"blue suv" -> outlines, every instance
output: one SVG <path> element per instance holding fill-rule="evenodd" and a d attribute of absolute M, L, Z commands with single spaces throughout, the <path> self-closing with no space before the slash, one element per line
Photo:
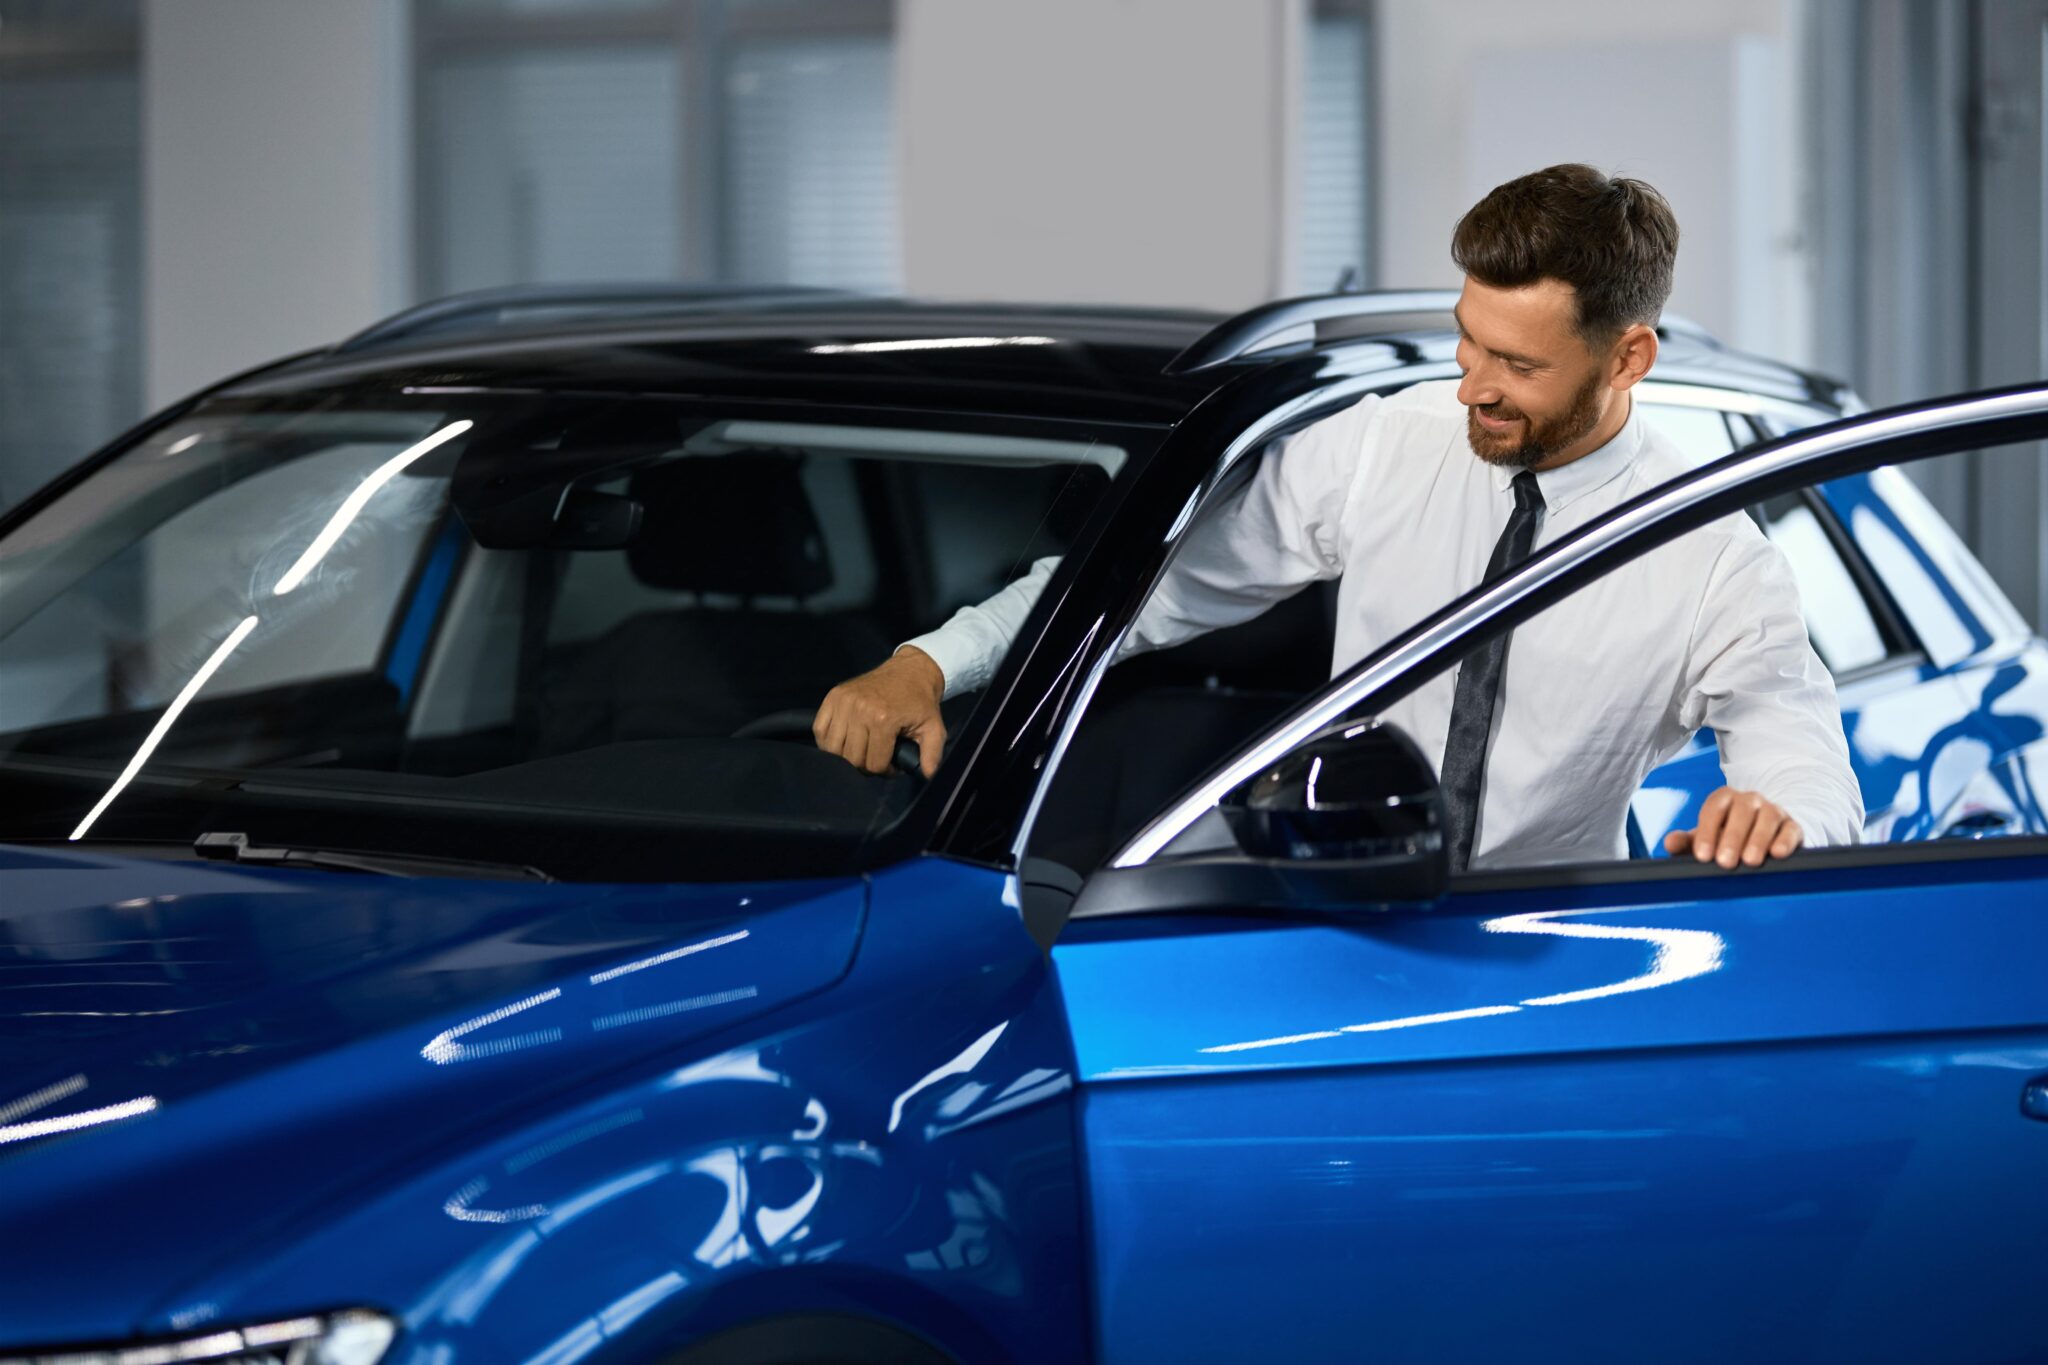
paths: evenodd
<path fill-rule="evenodd" d="M 511 291 L 429 305 L 339 344 L 239 376 L 161 413 L 0 519 L 0 1361 L 461 1365 L 461 1361 L 1616 1360 L 2048 1358 L 2048 1015 L 2042 644 L 1896 465 L 1932 458 L 2024 458 L 2048 433 L 2048 388 L 2011 389 L 1865 415 L 1842 386 L 1731 350 L 1677 321 L 1638 402 L 1698 463 L 1330 677 L 1331 597 L 1312 588 L 1243 625 L 1108 667 L 1185 533 L 1292 432 L 1365 396 L 1456 373 L 1447 294 L 1327 295 L 1238 314 L 912 304 L 818 292 Z M 1784 550 L 1839 696 L 1868 816 L 1864 843 L 1733 873 L 1658 853 L 1720 778 L 1710 735 L 1654 773 L 1633 801 L 1632 859 L 1451 875 L 1435 775 L 1379 711 L 1480 644 L 1676 535 L 1745 512 Z M 1049 554 L 1061 565 L 987 687 L 948 703 L 949 752 L 928 781 L 909 752 L 879 777 L 816 750 L 809 720 L 824 691 Z"/>

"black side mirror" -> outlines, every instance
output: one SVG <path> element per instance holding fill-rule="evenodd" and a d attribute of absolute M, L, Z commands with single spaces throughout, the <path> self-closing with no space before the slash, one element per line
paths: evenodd
<path fill-rule="evenodd" d="M 1223 799 L 1215 812 L 1229 836 L 1200 850 L 1165 854 L 1137 867 L 1104 869 L 1088 879 L 1075 906 L 1074 917 L 1171 910 L 1276 909 L 1353 915 L 1435 903 L 1447 892 L 1450 875 L 1444 804 L 1436 774 L 1412 740 L 1395 725 L 1355 721 L 1317 736 Z"/>
<path fill-rule="evenodd" d="M 1443 799 L 1436 775 L 1413 741 L 1397 727 L 1378 721 L 1353 724 L 1309 742 L 1224 799 L 1220 808 L 1240 847 L 1254 858 L 1371 868 L 1371 879 L 1390 900 L 1434 899 L 1442 895 L 1449 874 Z"/>

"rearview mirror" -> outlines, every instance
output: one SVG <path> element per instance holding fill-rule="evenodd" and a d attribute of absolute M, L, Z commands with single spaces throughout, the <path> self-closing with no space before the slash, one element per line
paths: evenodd
<path fill-rule="evenodd" d="M 1077 917 L 1171 910 L 1270 909 L 1353 915 L 1426 905 L 1444 897 L 1450 873 L 1443 798 L 1435 772 L 1411 739 L 1396 726 L 1382 722 L 1351 722 L 1315 737 L 1224 798 L 1209 818 L 1222 825 L 1199 851 L 1168 852 L 1136 867 L 1103 869 L 1087 880 L 1074 908 Z"/>

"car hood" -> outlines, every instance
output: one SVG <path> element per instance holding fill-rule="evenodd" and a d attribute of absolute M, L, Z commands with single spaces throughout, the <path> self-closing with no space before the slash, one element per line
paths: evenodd
<path fill-rule="evenodd" d="M 0 1240 L 0 1345 L 121 1334 L 157 1299 L 239 1246 L 405 1167 L 412 1159 L 556 1095 L 602 1084 L 607 1073 L 686 1055 L 682 1045 L 829 985 L 847 970 L 860 931 L 865 889 L 859 879 L 750 885 L 592 886 L 389 878 L 122 858 L 0 846 L 0 1220 L 10 1233 Z"/>

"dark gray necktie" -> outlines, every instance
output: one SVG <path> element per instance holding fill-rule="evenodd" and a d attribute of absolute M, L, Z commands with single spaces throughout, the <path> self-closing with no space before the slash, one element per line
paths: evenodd
<path fill-rule="evenodd" d="M 1449 831 L 1451 866 L 1458 871 L 1469 866 L 1483 786 L 1486 752 L 1498 699 L 1510 634 L 1505 631 L 1463 659 L 1457 678 L 1441 775 Z M 1494 549 L 1482 583 L 1490 583 L 1529 555 L 1545 505 L 1534 472 L 1525 470 L 1514 477 L 1515 508 Z"/>

